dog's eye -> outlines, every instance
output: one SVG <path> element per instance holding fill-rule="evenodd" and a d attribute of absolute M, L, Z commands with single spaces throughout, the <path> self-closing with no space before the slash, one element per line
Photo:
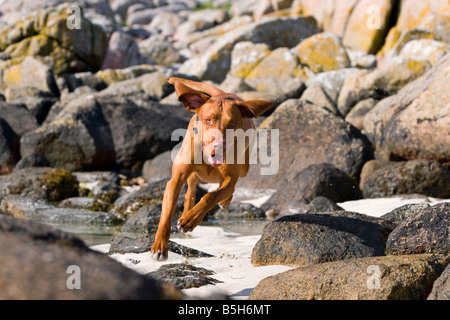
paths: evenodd
<path fill-rule="evenodd" d="M 233 128 L 235 126 L 235 122 L 231 122 L 228 124 L 228 128 Z"/>
<path fill-rule="evenodd" d="M 211 124 L 212 122 L 212 120 L 208 118 L 204 120 L 206 122 L 204 123 Z"/>

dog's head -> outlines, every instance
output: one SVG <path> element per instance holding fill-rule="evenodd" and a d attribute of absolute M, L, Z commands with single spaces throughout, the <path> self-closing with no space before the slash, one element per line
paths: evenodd
<path fill-rule="evenodd" d="M 173 77 L 168 80 L 169 83 L 174 84 L 179 101 L 181 101 L 186 109 L 197 114 L 197 120 L 202 140 L 203 150 L 212 166 L 219 166 L 225 161 L 225 157 L 227 145 L 226 134 L 227 129 L 237 130 L 243 128 L 243 120 L 246 118 L 255 118 L 261 115 L 265 111 L 272 107 L 272 102 L 261 100 L 251 100 L 245 101 L 234 94 L 226 93 L 216 87 L 208 84 Z"/>

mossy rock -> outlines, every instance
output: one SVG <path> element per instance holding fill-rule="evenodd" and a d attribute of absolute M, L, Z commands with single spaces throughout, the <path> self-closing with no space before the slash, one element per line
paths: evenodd
<path fill-rule="evenodd" d="M 57 74 L 69 72 L 74 72 L 98 70 L 101 67 L 108 43 L 106 36 L 103 30 L 100 26 L 93 23 L 83 15 L 80 16 L 82 28 L 78 29 L 68 29 L 67 22 L 70 16 L 67 12 L 68 4 L 63 4 L 54 8 L 50 8 L 29 17 L 5 28 L 0 33 L 0 51 L 6 50 L 7 54 L 13 57 L 28 56 L 34 56 L 51 57 L 54 61 L 53 71 Z"/>
<path fill-rule="evenodd" d="M 251 42 L 246 41 L 237 43 L 232 52 L 231 69 L 230 71 L 232 75 L 241 78 L 245 78 L 260 62 L 264 58 L 271 52 L 269 48 L 265 43 L 259 44 L 255 44 Z"/>
<path fill-rule="evenodd" d="M 288 48 L 278 48 L 273 51 L 260 62 L 248 75 L 245 79 L 246 84 L 259 91 L 266 91 L 268 92 L 279 91 L 286 86 L 286 81 L 294 78 L 294 71 L 298 66 L 298 59 L 292 54 Z"/>
<path fill-rule="evenodd" d="M 64 199 L 78 195 L 79 183 L 75 176 L 71 175 L 73 174 L 67 170 L 63 169 L 54 169 L 54 170 L 44 175 L 42 181 L 45 187 L 47 195 L 47 199 L 50 201 L 60 201 Z"/>
<path fill-rule="evenodd" d="M 350 60 L 347 54 L 345 47 L 343 46 L 339 37 L 330 33 L 321 33 L 312 36 L 304 40 L 295 48 L 293 50 L 298 56 L 301 62 L 306 65 L 315 73 L 330 71 L 345 68 L 350 66 Z"/>

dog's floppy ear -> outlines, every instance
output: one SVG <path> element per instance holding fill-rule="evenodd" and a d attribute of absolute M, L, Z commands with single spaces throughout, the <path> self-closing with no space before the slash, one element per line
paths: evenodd
<path fill-rule="evenodd" d="M 272 107 L 272 102 L 263 100 L 250 100 L 246 101 L 237 101 L 237 104 L 243 116 L 243 117 L 250 118 L 256 118 L 262 114 L 264 112 Z"/>
<path fill-rule="evenodd" d="M 210 97 L 209 95 L 203 92 L 195 90 L 185 85 L 180 82 L 176 81 L 174 84 L 177 95 L 179 101 L 183 103 L 184 107 L 188 110 L 194 112 L 206 102 Z"/>

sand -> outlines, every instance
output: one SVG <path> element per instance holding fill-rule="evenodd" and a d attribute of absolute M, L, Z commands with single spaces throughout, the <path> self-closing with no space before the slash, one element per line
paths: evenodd
<path fill-rule="evenodd" d="M 244 235 L 229 231 L 222 227 L 206 226 L 200 226 L 182 238 L 170 238 L 175 242 L 214 255 L 210 258 L 187 258 L 169 251 L 169 260 L 162 262 L 155 261 L 148 252 L 139 254 L 112 254 L 111 258 L 140 273 L 145 274 L 158 269 L 161 265 L 169 263 L 186 263 L 213 271 L 214 273 L 211 277 L 223 282 L 212 285 L 208 285 L 197 288 L 184 289 L 183 292 L 187 295 L 188 299 L 207 298 L 213 295 L 227 295 L 233 299 L 246 299 L 253 288 L 263 279 L 269 276 L 289 270 L 291 267 L 278 265 L 257 267 L 252 266 L 250 262 L 252 249 L 260 238 L 260 234 L 252 235 Z M 395 197 L 393 198 L 367 199 L 337 203 L 347 211 L 352 211 L 377 217 L 405 204 L 429 201 L 431 205 L 450 200 L 440 200 L 422 197 L 412 198 L 406 197 Z M 91 247 L 94 249 L 106 253 L 109 249 L 109 244 L 102 244 Z M 247 201 L 258 205 L 262 204 L 266 198 Z"/>

